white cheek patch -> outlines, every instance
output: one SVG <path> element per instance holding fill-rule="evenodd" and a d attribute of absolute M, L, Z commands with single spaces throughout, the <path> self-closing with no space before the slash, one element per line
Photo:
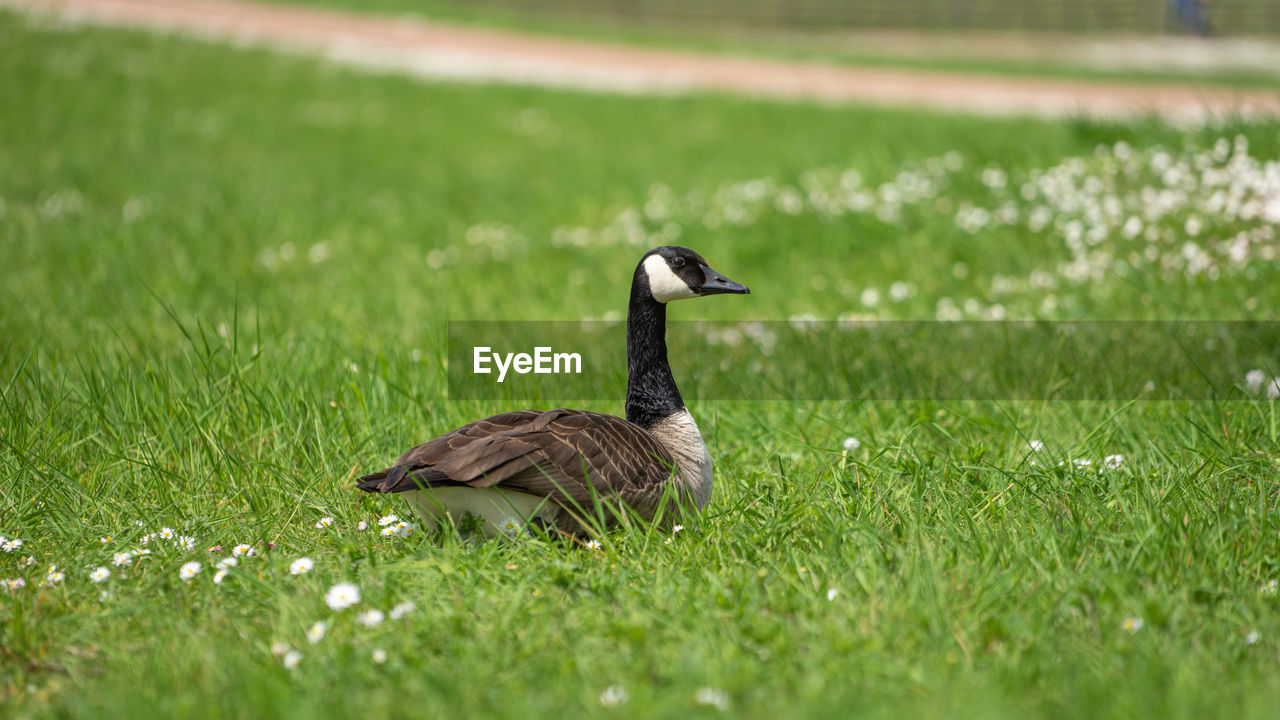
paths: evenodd
<path fill-rule="evenodd" d="M 643 264 L 648 279 L 650 291 L 656 301 L 665 303 L 675 300 L 696 297 L 696 293 L 681 279 L 672 271 L 663 257 L 655 254 L 648 257 Z"/>

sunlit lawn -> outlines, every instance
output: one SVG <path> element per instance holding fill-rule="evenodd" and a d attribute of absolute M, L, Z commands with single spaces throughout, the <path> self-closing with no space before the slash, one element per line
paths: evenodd
<path fill-rule="evenodd" d="M 357 74 L 310 60 L 139 34 L 43 26 L 0 14 L 0 404 L 0 536 L 0 579 L 0 691 L 5 714 L 18 717 L 599 716 L 888 717 L 1272 717 L 1280 697 L 1276 579 L 1280 574 L 1276 415 L 1265 386 L 1280 368 L 1216 401 L 1192 402 L 710 402 L 691 402 L 717 463 L 717 493 L 706 515 L 676 534 L 636 529 L 601 536 L 601 548 L 531 539 L 474 543 L 430 530 L 384 534 L 383 515 L 415 523 L 397 499 L 362 496 L 349 482 L 418 442 L 515 402 L 449 402 L 442 363 L 447 320 L 598 318 L 625 311 L 625 285 L 643 248 L 669 240 L 694 247 L 754 294 L 672 306 L 676 319 L 1276 318 L 1280 125 L 1232 123 L 1202 130 L 980 118 L 705 97 L 657 99 L 450 85 Z M 619 400 L 588 407 L 621 413 Z"/>

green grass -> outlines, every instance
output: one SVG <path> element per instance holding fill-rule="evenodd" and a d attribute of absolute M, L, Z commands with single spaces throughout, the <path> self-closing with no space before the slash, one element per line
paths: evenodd
<path fill-rule="evenodd" d="M 976 178 L 989 165 L 1017 176 L 1122 140 L 1152 157 L 1158 144 L 1180 154 L 1240 133 L 1254 158 L 1277 157 L 1280 125 L 1242 123 L 1184 132 L 1153 122 L 1128 125 L 979 118 L 700 96 L 660 99 L 427 83 L 355 73 L 304 59 L 130 33 L 48 27 L 0 14 L 0 383 L 0 533 L 26 544 L 0 556 L 0 578 L 25 578 L 26 587 L 0 595 L 0 708 L 10 717 L 716 716 L 693 702 L 699 687 L 723 689 L 737 717 L 1271 717 L 1280 698 L 1278 596 L 1258 589 L 1280 574 L 1276 406 L 1244 392 L 1215 402 L 692 402 L 717 464 L 717 492 L 706 514 L 676 536 L 637 528 L 602 536 L 603 549 L 536 540 L 471 543 L 431 532 L 391 539 L 353 525 L 408 508 L 354 491 L 349 480 L 421 441 L 512 403 L 448 401 L 442 360 L 448 319 L 574 319 L 621 311 L 637 248 L 593 241 L 574 249 L 551 242 L 580 225 L 593 237 L 664 184 L 692 208 L 670 212 L 681 238 L 754 293 L 672 306 L 672 317 L 769 320 L 866 312 L 863 289 L 910 281 L 916 293 L 876 311 L 883 317 L 933 318 L 943 297 L 1032 317 L 1276 319 L 1277 264 L 1257 258 L 1214 276 L 1131 272 L 1049 290 L 1005 282 L 1070 260 L 1057 236 L 1007 224 L 969 235 L 953 221 L 957 207 L 1004 202 Z M 856 168 L 871 188 L 953 150 L 962 160 L 939 199 L 904 207 L 896 219 L 753 208 L 741 223 L 698 222 L 739 181 L 771 177 L 780 189 L 803 186 L 812 170 Z M 197 539 L 193 554 L 154 540 L 153 554 L 116 568 L 110 559 L 166 525 Z M 356 626 L 353 613 L 410 600 L 417 610 L 372 629 Z M 340 580 L 358 582 L 364 600 L 355 610 L 329 611 L 322 596 Z M 211 565 L 240 541 L 262 546 L 215 586 Z M 1070 462 L 1124 454 L 1121 467 L 1101 473 Z M 270 651 L 280 641 L 304 653 L 291 672 Z M 599 695 L 615 683 L 630 694 L 626 704 L 604 709 Z M 331 623 L 326 639 L 309 645 L 304 631 L 319 619 Z M 294 578 L 286 567 L 300 555 L 315 559 L 313 572 Z M 60 585 L 38 587 L 50 563 L 67 573 Z M 206 567 L 188 584 L 177 573 L 193 557 Z M 1202 233 L 1222 237 L 1257 224 L 1238 221 Z M 1096 247 L 1123 258 L 1129 247 L 1113 236 Z M 114 575 L 98 586 L 88 573 L 105 564 Z M 621 400 L 589 408 L 621 412 Z M 1181 237 L 1160 258 L 1182 254 Z"/>
<path fill-rule="evenodd" d="M 712 22 L 683 24 L 613 20 L 604 15 L 578 17 L 494 5 L 461 3 L 444 0 L 276 0 L 280 2 L 491 27 L 579 39 L 667 49 L 936 72 L 982 73 L 996 76 L 1070 78 L 1117 82 L 1220 85 L 1231 87 L 1276 88 L 1280 79 L 1274 71 L 1237 66 L 1190 69 L 1145 69 L 1118 62 L 1108 67 L 1071 57 L 1073 41 L 1082 37 L 1072 34 L 1044 35 L 1047 47 L 1062 46 L 1058 57 L 1042 52 L 1036 57 L 1002 58 L 998 50 L 1012 43 L 1015 48 L 1025 44 L 1027 35 L 1009 31 L 1007 39 L 999 32 L 973 32 L 965 44 L 963 32 L 922 31 L 902 48 L 875 36 L 875 29 L 814 29 L 794 31 L 741 27 Z M 929 37 L 941 40 L 930 44 Z"/>

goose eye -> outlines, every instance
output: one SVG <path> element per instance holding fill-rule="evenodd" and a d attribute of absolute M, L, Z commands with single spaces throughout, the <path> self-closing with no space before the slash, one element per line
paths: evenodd
<path fill-rule="evenodd" d="M 683 267 L 685 263 L 685 259 L 682 257 L 677 256 L 671 260 L 671 266 L 676 268 Z"/>

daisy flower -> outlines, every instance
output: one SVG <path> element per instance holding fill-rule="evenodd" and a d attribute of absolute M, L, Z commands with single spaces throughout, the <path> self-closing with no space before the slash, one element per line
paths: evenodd
<path fill-rule="evenodd" d="M 332 517 L 324 517 L 315 523 L 315 527 L 318 529 L 323 529 L 332 526 L 334 521 Z"/>
<path fill-rule="evenodd" d="M 309 558 L 303 557 L 297 559 L 290 564 L 289 570 L 292 575 L 300 575 L 308 572 L 313 568 L 314 562 Z"/>
<path fill-rule="evenodd" d="M 360 592 L 358 587 L 351 583 L 343 583 L 332 586 L 325 596 L 325 601 L 332 610 L 341 610 L 352 606 L 360 601 Z"/>
<path fill-rule="evenodd" d="M 140 544 L 148 544 L 159 536 L 157 533 L 151 533 L 143 536 L 139 539 Z"/>
<path fill-rule="evenodd" d="M 1249 371 L 1245 375 L 1245 385 L 1249 392 L 1255 393 L 1261 390 L 1266 380 L 1266 375 L 1261 369 L 1254 369 Z"/>
<path fill-rule="evenodd" d="M 95 583 L 100 583 L 108 579 L 111 575 L 111 571 L 105 567 L 98 567 L 90 573 L 90 580 Z"/>
<path fill-rule="evenodd" d="M 389 617 L 393 620 L 399 620 L 417 608 L 412 601 L 405 601 L 396 605 L 390 610 Z"/>
<path fill-rule="evenodd" d="M 1104 466 L 1108 469 L 1118 469 L 1124 461 L 1124 456 L 1119 454 L 1114 454 L 1112 455 L 1108 455 L 1104 460 Z"/>
<path fill-rule="evenodd" d="M 1122 627 L 1123 629 L 1131 633 L 1135 633 L 1141 630 L 1145 624 L 1142 618 L 1138 617 L 1128 617 L 1123 620 Z"/>
<path fill-rule="evenodd" d="M 284 656 L 282 660 L 285 668 L 291 670 L 297 666 L 302 658 L 301 653 L 295 650 L 289 650 Z"/>
<path fill-rule="evenodd" d="M 289 645 L 281 641 L 274 641 L 271 646 L 271 650 L 272 654 L 278 657 L 281 657 L 287 654 L 291 649 Z"/>
<path fill-rule="evenodd" d="M 225 568 L 219 568 L 215 573 L 213 577 L 213 582 L 216 584 L 221 584 L 227 575 L 229 571 Z"/>
<path fill-rule="evenodd" d="M 1 546 L 5 552 L 13 552 L 23 546 L 24 542 L 20 539 L 16 538 L 12 538 L 4 542 L 2 546 Z"/>
<path fill-rule="evenodd" d="M 369 526 L 367 522 L 361 519 L 357 524 L 357 530 L 363 531 L 367 530 Z"/>
<path fill-rule="evenodd" d="M 1032 440 L 1027 444 L 1032 452 L 1038 452 L 1043 451 L 1045 447 L 1044 443 L 1040 440 Z"/>
<path fill-rule="evenodd" d="M 113 540 L 112 536 L 104 536 L 99 538 L 100 544 L 108 544 Z"/>
<path fill-rule="evenodd" d="M 826 597 L 828 601 L 833 601 L 838 595 L 839 591 L 835 588 L 829 588 L 826 593 Z"/>
<path fill-rule="evenodd" d="M 65 574 L 61 571 L 57 570 L 56 567 L 51 567 L 47 574 L 45 579 L 42 584 L 50 586 L 55 585 L 61 582 L 65 579 Z"/>
<path fill-rule="evenodd" d="M 234 556 L 228 556 L 221 559 L 216 563 L 216 567 L 220 569 L 224 569 L 237 566 L 238 564 L 238 559 Z"/>
<path fill-rule="evenodd" d="M 374 663 L 379 664 L 385 663 L 387 659 L 387 652 L 381 648 L 377 648 L 372 651 L 372 659 Z"/>
<path fill-rule="evenodd" d="M 855 437 L 846 437 L 842 443 L 843 449 L 847 452 L 853 452 L 860 448 L 861 444 L 860 440 Z"/>
<path fill-rule="evenodd" d="M 1255 630 L 1248 633 L 1245 637 L 1245 643 L 1249 645 L 1257 644 L 1260 640 L 1261 636 L 1259 632 Z"/>
<path fill-rule="evenodd" d="M 517 520 L 513 518 L 505 518 L 499 525 L 500 531 L 506 535 L 512 537 L 514 537 L 520 533 L 522 529 L 522 524 Z"/>
<path fill-rule="evenodd" d="M 144 548 L 136 549 L 130 552 L 135 556 L 143 556 L 152 554 L 152 550 Z"/>
<path fill-rule="evenodd" d="M 626 703 L 629 699 L 629 695 L 625 688 L 620 685 L 611 685 L 602 692 L 599 699 L 602 706 L 607 707 L 614 707 Z"/>
<path fill-rule="evenodd" d="M 729 695 L 724 691 L 719 689 L 707 687 L 703 687 L 696 690 L 694 698 L 695 704 L 702 706 L 711 706 L 721 711 L 727 710 L 730 705 Z"/>
<path fill-rule="evenodd" d="M 236 544 L 232 549 L 232 554 L 234 557 L 245 556 L 251 556 L 256 554 L 254 550 L 249 544 Z"/>
<path fill-rule="evenodd" d="M 587 549 L 591 550 L 596 551 L 600 550 L 602 546 L 599 540 L 592 540 L 586 543 Z"/>
<path fill-rule="evenodd" d="M 174 530 L 168 527 L 163 527 L 157 534 L 159 538 L 169 540 L 173 539 L 175 536 Z"/>
<path fill-rule="evenodd" d="M 321 641 L 325 636 L 327 629 L 327 624 L 323 621 L 317 621 L 306 632 L 307 638 L 310 643 L 315 644 Z"/>
<path fill-rule="evenodd" d="M 5 579 L 1 582 L 6 586 L 9 591 L 15 591 L 25 587 L 27 581 L 23 578 L 13 578 L 11 579 Z"/>
<path fill-rule="evenodd" d="M 1271 579 L 1260 586 L 1259 592 L 1263 594 L 1275 594 L 1280 586 L 1280 580 L 1275 579 Z"/>
<path fill-rule="evenodd" d="M 673 535 L 680 532 L 686 528 L 681 524 L 677 524 L 673 526 L 672 531 Z"/>
<path fill-rule="evenodd" d="M 203 569 L 203 565 L 198 561 L 191 561 L 181 566 L 179 573 L 180 578 L 185 581 L 189 581 L 193 578 Z"/>
<path fill-rule="evenodd" d="M 112 563 L 116 566 L 123 566 L 129 564 L 133 556 L 131 552 L 119 552 L 112 555 Z"/>
<path fill-rule="evenodd" d="M 375 609 L 371 609 L 359 614 L 356 618 L 356 622 L 365 627 L 370 628 L 375 627 L 383 622 L 385 616 L 382 611 Z"/>
<path fill-rule="evenodd" d="M 185 551 L 190 551 L 194 549 L 195 545 L 195 539 L 190 536 L 180 536 L 176 542 L 176 545 L 181 549 Z"/>
<path fill-rule="evenodd" d="M 27 556 L 20 565 L 24 567 L 29 567 L 35 565 L 37 561 L 34 556 Z"/>
<path fill-rule="evenodd" d="M 377 521 L 379 525 L 384 527 L 395 523 L 399 520 L 398 516 L 394 515 L 388 515 L 382 517 Z"/>

